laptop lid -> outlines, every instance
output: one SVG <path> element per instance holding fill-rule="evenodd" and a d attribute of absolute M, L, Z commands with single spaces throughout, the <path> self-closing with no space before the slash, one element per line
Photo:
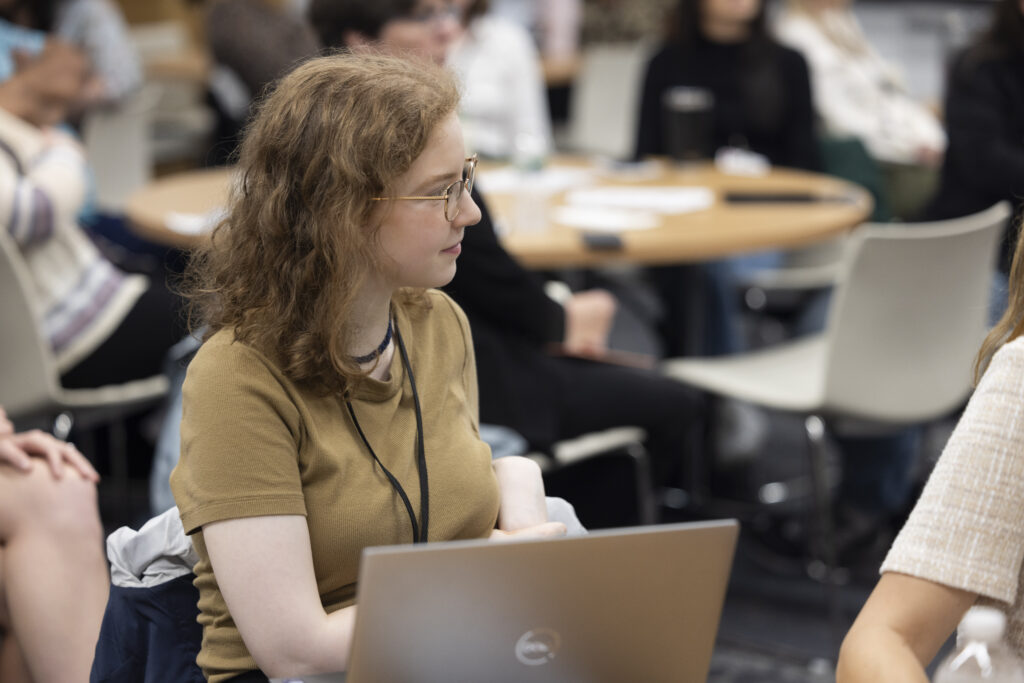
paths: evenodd
<path fill-rule="evenodd" d="M 631 680 L 648 683 L 706 681 L 738 532 L 738 523 L 726 520 L 598 531 L 581 537 L 501 543 L 469 541 L 367 548 L 363 553 L 358 592 L 358 611 L 347 683 L 450 683 L 454 681 L 487 681 L 491 683 L 618 683 Z"/>

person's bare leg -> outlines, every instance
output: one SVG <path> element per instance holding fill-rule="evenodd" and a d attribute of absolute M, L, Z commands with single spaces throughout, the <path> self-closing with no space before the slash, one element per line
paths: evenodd
<path fill-rule="evenodd" d="M 3 553 L 2 546 L 0 546 L 0 681 L 7 683 L 32 683 L 18 643 L 10 629 L 10 620 L 4 593 L 3 568 Z"/>
<path fill-rule="evenodd" d="M 102 542 L 102 527 L 99 520 L 95 486 L 66 467 L 62 479 L 56 481 L 44 461 L 33 458 L 33 469 L 25 474 L 0 465 L 0 539 L 3 543 L 3 577 L 11 630 L 15 635 L 34 683 L 71 683 L 88 680 L 108 592 L 108 577 Z"/>

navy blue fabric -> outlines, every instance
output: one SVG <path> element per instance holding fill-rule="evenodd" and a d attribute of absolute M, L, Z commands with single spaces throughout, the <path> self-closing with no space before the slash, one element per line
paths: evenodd
<path fill-rule="evenodd" d="M 101 629 L 89 683 L 205 683 L 205 678 L 195 660 L 201 645 L 202 629 L 198 622 L 198 592 L 193 585 L 194 575 L 190 573 L 154 587 L 126 588 L 112 586 Z"/>

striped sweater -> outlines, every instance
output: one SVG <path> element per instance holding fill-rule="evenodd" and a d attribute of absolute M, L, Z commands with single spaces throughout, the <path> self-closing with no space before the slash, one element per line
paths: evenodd
<path fill-rule="evenodd" d="M 3 227 L 18 245 L 32 280 L 33 305 L 42 323 L 42 332 L 54 351 L 60 372 L 68 370 L 94 350 L 115 330 L 147 286 L 145 277 L 124 274 L 103 257 L 76 221 L 85 193 L 85 163 L 78 145 L 67 136 L 52 130 L 42 131 L 0 108 L 0 218 Z"/>

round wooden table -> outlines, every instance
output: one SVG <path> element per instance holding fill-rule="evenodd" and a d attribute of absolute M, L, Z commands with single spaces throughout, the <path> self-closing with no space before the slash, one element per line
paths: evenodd
<path fill-rule="evenodd" d="M 565 200 L 566 192 L 551 193 L 542 199 L 548 227 L 541 230 L 516 229 L 515 222 L 523 197 L 515 191 L 487 191 L 487 167 L 482 168 L 480 187 L 502 231 L 503 244 L 523 265 L 533 268 L 581 267 L 618 262 L 647 265 L 695 262 L 761 249 L 802 246 L 854 228 L 870 214 L 873 202 L 865 189 L 842 180 L 820 174 L 777 168 L 762 176 L 725 175 L 710 165 L 679 167 L 662 163 L 647 167 L 641 176 L 620 170 L 604 172 L 586 161 L 560 158 L 555 167 L 592 168 L 588 188 L 707 187 L 715 198 L 708 208 L 686 213 L 657 215 L 658 227 L 601 234 L 596 248 L 586 237 L 595 233 L 554 223 L 552 210 Z M 231 178 L 229 168 L 188 172 L 160 178 L 130 196 L 124 212 L 134 228 L 143 236 L 155 242 L 186 248 L 195 247 L 205 236 L 174 232 L 166 226 L 170 213 L 202 214 L 223 206 Z M 726 199 L 731 193 L 766 195 L 767 201 L 733 202 Z M 793 201 L 780 201 L 779 195 L 792 196 Z M 609 249 L 609 240 L 619 242 Z"/>

